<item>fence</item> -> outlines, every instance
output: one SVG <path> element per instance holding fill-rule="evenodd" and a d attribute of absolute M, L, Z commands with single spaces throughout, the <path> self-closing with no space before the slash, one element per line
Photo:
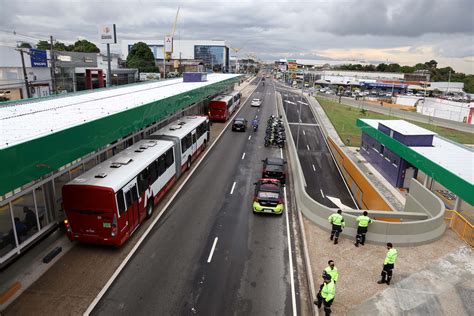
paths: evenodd
<path fill-rule="evenodd" d="M 472 247 L 474 247 L 474 242 L 473 225 L 464 217 L 456 211 L 447 209 L 445 213 L 445 219 L 444 217 L 446 223 L 461 239 L 467 243 Z"/>

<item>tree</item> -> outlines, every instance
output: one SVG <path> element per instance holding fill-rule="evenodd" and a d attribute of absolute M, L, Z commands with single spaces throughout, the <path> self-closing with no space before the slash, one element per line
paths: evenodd
<path fill-rule="evenodd" d="M 36 44 L 37 49 L 49 50 L 50 48 L 50 44 L 49 42 L 44 40 L 40 40 L 39 42 L 38 40 L 37 46 Z"/>
<path fill-rule="evenodd" d="M 138 68 L 140 72 L 155 72 L 158 70 L 155 64 L 155 58 L 151 50 L 148 45 L 142 42 L 136 42 L 131 48 L 129 53 L 127 57 L 127 67 L 132 68 Z"/>
<path fill-rule="evenodd" d="M 24 42 L 19 45 L 17 46 L 20 48 L 32 48 L 31 44 Z"/>
<path fill-rule="evenodd" d="M 73 47 L 73 51 L 78 52 L 97 53 L 101 52 L 100 51 L 100 50 L 95 44 L 84 39 L 83 40 L 79 40 L 74 43 Z"/>
<path fill-rule="evenodd" d="M 61 42 L 57 41 L 53 43 L 53 49 L 57 51 L 73 51 L 74 46 L 72 45 L 67 45 Z M 41 40 L 39 40 L 36 46 L 38 49 L 49 50 L 51 49 L 51 45 L 49 41 Z"/>

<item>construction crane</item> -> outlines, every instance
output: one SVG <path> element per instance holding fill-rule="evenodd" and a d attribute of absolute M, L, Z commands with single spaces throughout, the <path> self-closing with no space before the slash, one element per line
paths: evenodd
<path fill-rule="evenodd" d="M 167 35 L 167 37 L 171 37 L 172 41 L 176 30 L 176 27 L 177 23 L 180 7 L 178 7 L 177 11 L 173 25 L 172 29 L 171 34 Z M 166 59 L 168 60 L 172 58 L 171 57 L 172 52 L 166 52 L 165 55 L 166 55 L 165 58 Z"/>

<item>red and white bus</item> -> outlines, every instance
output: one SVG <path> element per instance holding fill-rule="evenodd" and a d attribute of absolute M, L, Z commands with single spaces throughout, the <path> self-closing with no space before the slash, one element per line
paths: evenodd
<path fill-rule="evenodd" d="M 209 118 L 213 121 L 219 121 L 226 122 L 232 114 L 240 105 L 241 93 L 237 91 L 235 91 L 230 94 L 226 95 L 220 95 L 216 97 L 209 102 Z"/>
<path fill-rule="evenodd" d="M 69 239 L 82 242 L 118 246 L 122 245 L 132 234 L 145 219 L 151 217 L 154 208 L 183 172 L 204 148 L 209 139 L 209 126 L 207 117 L 201 117 L 195 116 L 182 119 L 168 126 L 182 126 L 176 130 L 190 130 L 190 137 L 186 133 L 184 137 L 161 134 L 152 137 L 157 139 L 150 139 L 142 140 L 86 172 L 63 186 L 63 205 L 66 215 L 65 222 Z M 189 164 L 187 158 L 182 168 L 183 157 L 189 158 Z M 164 132 L 166 127 L 156 133 Z"/>

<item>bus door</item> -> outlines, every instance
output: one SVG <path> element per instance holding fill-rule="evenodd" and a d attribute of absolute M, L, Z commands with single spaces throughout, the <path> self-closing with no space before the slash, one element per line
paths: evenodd
<path fill-rule="evenodd" d="M 191 144 L 192 150 L 192 160 L 196 159 L 197 151 L 197 137 L 196 130 L 194 130 L 191 132 L 192 138 L 192 146 Z"/>
<path fill-rule="evenodd" d="M 137 185 L 135 179 L 132 181 L 123 188 L 124 198 L 125 196 L 126 210 L 126 215 L 128 219 L 129 231 L 130 235 L 138 226 L 139 222 L 139 198 Z"/>

